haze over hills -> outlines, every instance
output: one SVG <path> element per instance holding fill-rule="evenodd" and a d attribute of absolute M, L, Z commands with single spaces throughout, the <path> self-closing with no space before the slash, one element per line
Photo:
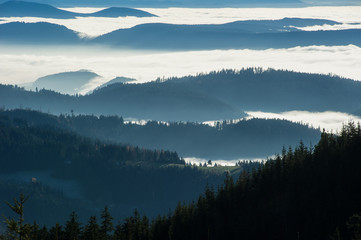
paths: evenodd
<path fill-rule="evenodd" d="M 80 0 L 75 3 L 69 0 L 36 0 L 42 3 L 51 4 L 62 7 L 86 6 L 97 7 L 120 6 L 135 7 L 258 7 L 281 7 L 290 6 L 294 7 L 326 5 L 360 5 L 359 1 L 355 0 L 339 1 L 341 0 L 319 0 L 317 1 L 307 0 L 242 0 L 238 1 L 234 0 L 225 0 L 227 1 L 213 0 L 209 1 L 201 0 L 194 1 L 186 0 L 166 1 L 162 0 L 141 0 L 137 1 L 129 0 L 124 1 L 114 0 L 101 1 L 97 0 L 90 1 L 88 0 Z"/>
<path fill-rule="evenodd" d="M 57 114 L 74 112 L 78 114 L 113 115 L 121 115 L 125 117 L 140 119 L 152 119 L 170 121 L 204 121 L 221 117 L 227 119 L 239 118 L 246 115 L 240 110 L 237 110 L 222 102 L 209 96 L 196 93 L 169 88 L 164 91 L 157 87 L 156 82 L 144 85 L 126 84 L 119 89 L 114 87 L 116 84 L 103 88 L 91 94 L 83 96 L 72 96 L 59 94 L 52 91 L 42 90 L 36 92 L 26 91 L 20 88 L 15 88 L 11 86 L 0 85 L 0 97 L 1 105 L 7 108 L 17 108 L 22 107 L 51 112 Z"/>
<path fill-rule="evenodd" d="M 289 48 L 299 46 L 324 45 L 328 46 L 339 45 L 346 45 L 353 44 L 361 47 L 361 30 L 357 29 L 330 31 L 301 31 L 291 25 L 285 26 L 285 22 L 293 22 L 293 24 L 303 26 L 310 26 L 320 24 L 337 24 L 336 22 L 320 20 L 309 20 L 308 24 L 304 19 L 285 19 L 271 21 L 267 20 L 261 21 L 241 21 L 232 23 L 216 25 L 183 25 L 165 24 L 159 23 L 138 25 L 129 29 L 120 29 L 93 39 L 92 42 L 100 44 L 105 44 L 116 47 L 138 49 L 196 50 L 205 49 L 257 49 L 280 48 Z"/>
<path fill-rule="evenodd" d="M 218 159 L 242 159 L 265 158 L 274 154 L 283 147 L 297 146 L 301 140 L 307 145 L 314 144 L 319 141 L 320 131 L 298 123 L 294 123 L 284 120 L 270 120 L 260 119 L 242 120 L 238 122 L 218 122 L 214 128 L 204 124 L 175 122 L 161 123 L 154 121 L 150 121 L 143 125 L 129 123 L 125 123 L 123 118 L 115 116 L 102 116 L 98 117 L 89 115 L 67 116 L 63 115 L 59 117 L 35 111 L 22 110 L 18 109 L 17 110 L 0 112 L 0 116 L 5 116 L 11 119 L 24 119 L 30 126 L 49 126 L 72 131 L 81 135 L 104 141 L 110 141 L 120 143 L 126 143 L 149 149 L 164 149 L 175 151 L 182 157 L 195 157 L 215 160 Z"/>
<path fill-rule="evenodd" d="M 245 116 L 244 111 L 255 111 L 278 112 L 298 110 L 313 111 L 339 111 L 353 114 L 361 107 L 361 82 L 355 81 L 334 76 L 315 74 L 300 73 L 270 69 L 266 70 L 250 68 L 238 71 L 226 70 L 193 76 L 152 82 L 141 84 L 113 84 L 95 91 L 91 94 L 83 96 L 68 96 L 49 91 L 32 92 L 10 86 L 0 85 L 0 101 L 3 107 L 10 109 L 22 107 L 58 114 L 63 113 L 69 113 L 71 109 L 78 114 L 113 115 L 119 115 L 127 118 L 146 119 L 170 121 L 205 121 L 223 119 L 236 119 Z"/>
<path fill-rule="evenodd" d="M 323 25 L 338 25 L 338 22 L 320 19 L 285 18 L 280 20 L 260 20 L 240 21 L 223 24 L 201 25 L 181 25 L 157 23 L 143 24 L 127 29 L 120 29 L 112 32 L 92 39 L 80 38 L 79 34 L 62 26 L 48 23 L 20 23 L 16 22 L 0 24 L 0 32 L 1 36 L 0 41 L 15 44 L 43 44 L 43 46 L 57 44 L 68 44 L 92 46 L 93 44 L 114 47 L 120 49 L 178 50 L 242 49 L 289 48 L 299 46 L 324 45 L 328 46 L 351 45 L 361 46 L 361 29 L 355 29 L 328 31 L 300 31 L 300 27 Z"/>
<path fill-rule="evenodd" d="M 120 145 L 89 139 L 55 127 L 45 126 L 31 126 L 23 118 L 11 119 L 3 115 L 0 118 L 0 156 L 0 165 L 0 192 L 3 199 L 11 199 L 11 195 L 19 191 L 31 196 L 26 212 L 26 219 L 32 222 L 35 221 L 42 224 L 55 224 L 55 222 L 64 222 L 71 210 L 77 210 L 88 216 L 99 212 L 105 205 L 109 205 L 117 215 L 117 221 L 133 212 L 134 208 L 153 216 L 160 213 L 166 213 L 175 207 L 179 200 L 190 201 L 203 191 L 206 184 L 217 185 L 221 183 L 225 175 L 221 168 L 217 171 L 209 171 L 186 166 L 184 161 L 178 157 L 177 153 L 163 150 L 148 150 L 128 145 Z M 233 168 L 232 175 L 238 176 L 241 170 L 239 166 Z M 77 197 L 68 195 L 72 188 L 77 190 Z M 244 169 L 249 170 L 254 164 L 244 164 Z M 60 182 L 60 189 L 55 187 L 53 182 Z M 2 214 L 9 216 L 7 210 L 2 210 Z"/>
<path fill-rule="evenodd" d="M 34 2 L 20 1 L 15 0 L 9 1 L 0 4 L 0 17 L 40 17 L 45 18 L 66 19 L 70 19 L 78 17 L 105 17 L 112 18 L 129 16 L 140 17 L 156 17 L 152 14 L 141 10 L 121 7 L 114 7 L 108 8 L 92 13 L 80 13 L 72 12 L 56 8 L 50 5 L 41 3 Z"/>
<path fill-rule="evenodd" d="M 81 41 L 78 35 L 78 33 L 65 27 L 61 25 L 54 24 L 42 22 L 34 23 L 12 22 L 10 23 L 0 24 L 0 42 L 8 44 L 22 44 L 43 45 L 55 45 L 53 44 L 62 45 L 78 45 Z"/>
<path fill-rule="evenodd" d="M 113 84 L 122 83 L 131 83 L 136 81 L 136 79 L 124 77 L 117 77 L 101 85 L 96 88 L 95 89 L 95 90 L 99 90 L 100 89 L 108 86 Z M 93 92 L 92 90 L 91 93 Z"/>
<path fill-rule="evenodd" d="M 32 84 L 32 88 L 54 90 L 60 93 L 73 95 L 80 92 L 89 81 L 100 76 L 95 73 L 91 72 L 87 70 L 81 70 L 74 72 L 66 72 L 54 74 L 42 77 L 38 79 Z"/>

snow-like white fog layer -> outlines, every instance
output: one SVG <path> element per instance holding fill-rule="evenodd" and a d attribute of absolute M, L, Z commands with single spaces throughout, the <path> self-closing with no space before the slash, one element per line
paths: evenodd
<path fill-rule="evenodd" d="M 333 30 L 353 28 L 361 28 L 361 6 L 347 6 L 343 7 L 318 7 L 296 8 L 152 8 L 142 9 L 158 16 L 159 17 L 146 17 L 142 18 L 132 17 L 107 18 L 87 17 L 81 17 L 74 19 L 65 19 L 27 18 L 2 18 L 4 23 L 16 21 L 29 22 L 48 22 L 63 25 L 78 32 L 83 36 L 87 36 L 94 37 L 100 35 L 122 28 L 129 28 L 140 24 L 149 23 L 191 24 L 219 24 L 243 20 L 262 20 L 281 19 L 285 17 L 313 18 L 333 20 L 344 24 L 333 26 L 328 25 L 322 26 L 318 26 L 311 28 L 304 28 L 304 30 Z M 69 8 L 68 10 L 76 12 L 94 12 L 100 10 L 96 8 Z"/>
<path fill-rule="evenodd" d="M 18 84 L 35 81 L 39 77 L 60 72 L 75 71 L 82 69 L 88 69 L 104 77 L 89 83 L 82 93 L 89 91 L 105 82 L 118 76 L 122 76 L 137 79 L 140 83 L 154 80 L 158 77 L 166 77 L 192 75 L 203 72 L 225 69 L 239 69 L 247 67 L 259 67 L 292 70 L 302 72 L 321 73 L 326 74 L 330 73 L 357 80 L 361 80 L 361 48 L 349 44 L 349 46 L 334 46 L 330 47 L 322 46 L 298 47 L 287 49 L 250 50 L 223 50 L 176 52 L 161 52 L 119 51 L 102 48 L 71 48 L 45 49 L 0 47 L 0 83 L 7 84 Z"/>
<path fill-rule="evenodd" d="M 346 124 L 351 121 L 357 122 L 361 122 L 361 118 L 357 116 L 351 115 L 346 113 L 329 111 L 323 112 L 294 111 L 287 112 L 278 113 L 262 112 L 245 112 L 250 115 L 248 118 L 257 117 L 255 118 L 276 119 L 284 119 L 295 122 L 301 122 L 307 124 L 316 128 L 325 129 L 326 131 L 335 133 L 341 131 L 343 124 Z"/>
<path fill-rule="evenodd" d="M 207 167 L 214 167 L 214 164 L 225 166 L 233 166 L 240 161 L 242 162 L 245 161 L 264 161 L 268 158 L 265 157 L 264 159 L 257 158 L 245 159 L 224 160 L 217 160 L 200 158 L 192 157 L 187 157 L 183 159 L 186 161 L 184 162 L 198 165 L 201 163 L 203 165 L 209 161 L 207 160 L 211 160 L 212 161 L 212 165 L 207 165 Z"/>

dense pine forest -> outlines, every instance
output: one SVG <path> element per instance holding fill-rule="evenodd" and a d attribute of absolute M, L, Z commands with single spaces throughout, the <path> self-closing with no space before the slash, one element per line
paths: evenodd
<path fill-rule="evenodd" d="M 237 71 L 233 70 L 226 70 L 218 71 L 179 78 L 157 79 L 156 81 L 138 84 L 130 84 L 116 83 L 96 90 L 84 96 L 78 95 L 72 96 L 58 93 L 50 90 L 40 89 L 33 91 L 27 91 L 20 87 L 0 84 L 0 106 L 6 109 L 27 108 L 55 114 L 63 114 L 72 112 L 76 114 L 113 115 L 123 116 L 125 118 L 148 119 L 166 121 L 207 121 L 221 119 L 237 119 L 245 116 L 244 111 L 256 111 L 277 112 L 298 110 L 313 111 L 339 111 L 354 114 L 359 114 L 361 97 L 360 98 L 361 82 L 336 76 L 257 68 L 248 68 Z"/>
<path fill-rule="evenodd" d="M 36 224 L 30 224 L 23 226 L 20 230 L 23 239 L 359 239 L 361 230 L 360 226 L 361 198 L 360 190 L 361 172 L 361 129 L 360 124 L 349 123 L 338 135 L 323 132 L 319 143 L 313 148 L 309 148 L 301 144 L 294 149 L 283 149 L 280 155 L 268 161 L 262 166 L 250 172 L 244 171 L 238 179 L 233 179 L 231 175 L 226 175 L 223 185 L 216 189 L 207 187 L 202 195 L 196 200 L 190 203 L 180 203 L 172 213 L 151 219 L 140 215 L 138 211 L 113 227 L 112 218 L 109 210 L 106 206 L 98 218 L 94 216 L 90 217 L 88 222 L 80 223 L 77 214 L 73 212 L 64 226 L 58 224 L 41 228 Z M 26 200 L 24 196 L 20 196 L 19 201 L 10 206 L 18 205 Z M 12 226 L 8 225 L 8 233 L 13 235 Z"/>
<path fill-rule="evenodd" d="M 73 115 L 70 114 L 57 116 L 43 113 L 36 111 L 16 109 L 16 110 L 0 111 L 0 116 L 5 116 L 11 119 L 24 119 L 32 126 L 50 126 L 72 131 L 84 136 L 105 141 L 110 141 L 120 143 L 127 143 L 132 145 L 149 149 L 165 149 L 177 152 L 181 157 L 194 157 L 205 158 L 213 160 L 218 159 L 263 158 L 274 154 L 285 145 L 295 147 L 301 140 L 308 146 L 319 142 L 320 131 L 303 124 L 290 122 L 286 120 L 268 119 L 255 119 L 234 121 L 219 121 L 214 123 L 214 127 L 202 123 L 186 122 L 168 122 L 148 121 L 142 125 L 125 121 L 122 117 L 115 116 Z"/>
<path fill-rule="evenodd" d="M 239 166 L 210 168 L 204 167 L 197 167 L 189 165 L 174 152 L 162 150 L 149 150 L 129 145 L 122 145 L 85 138 L 67 130 L 48 126 L 33 126 L 22 118 L 11 119 L 6 116 L 0 116 L 0 194 L 3 198 L 17 195 L 21 192 L 31 196 L 26 214 L 39 223 L 55 223 L 55 219 L 60 222 L 64 222 L 69 211 L 75 210 L 85 218 L 92 213 L 97 214 L 104 205 L 110 205 L 118 219 L 130 214 L 135 208 L 149 216 L 167 212 L 175 207 L 178 201 L 191 201 L 199 195 L 207 184 L 215 186 L 219 185 L 227 173 L 238 176 L 242 170 L 250 171 L 251 167 L 259 166 L 261 163 L 243 163 Z M 8 214 L 7 210 L 1 214 Z"/>

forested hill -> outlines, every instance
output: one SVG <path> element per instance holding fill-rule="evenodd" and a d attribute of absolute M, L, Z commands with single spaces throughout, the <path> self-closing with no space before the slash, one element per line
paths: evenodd
<path fill-rule="evenodd" d="M 41 90 L 37 92 L 27 91 L 19 87 L 0 85 L 0 106 L 8 109 L 21 108 L 28 108 L 57 114 L 75 112 L 76 114 L 117 115 L 130 118 L 162 120 L 167 121 L 203 121 L 217 119 L 228 119 L 239 118 L 245 116 L 244 112 L 238 109 L 235 109 L 228 105 L 211 96 L 190 91 L 185 91 L 181 88 L 174 86 L 167 86 L 153 82 L 142 84 L 113 84 L 97 91 L 89 95 L 79 96 L 62 95 L 53 91 L 45 90 Z"/>
<path fill-rule="evenodd" d="M 38 17 L 43 18 L 66 19 L 70 19 L 78 17 L 123 17 L 127 16 L 142 17 L 155 17 L 155 15 L 149 13 L 144 11 L 135 9 L 120 7 L 114 7 L 108 8 L 92 13 L 78 13 L 64 10 L 51 6 L 51 5 L 34 2 L 14 0 L 4 2 L 0 4 L 0 17 Z"/>
<path fill-rule="evenodd" d="M 195 123 L 169 122 L 165 123 L 150 121 L 143 125 L 124 122 L 123 118 L 115 116 L 102 116 L 98 117 L 89 115 L 79 115 L 75 116 L 67 115 L 56 116 L 34 111 L 17 109 L 19 110 L 0 111 L 0 116 L 6 116 L 12 119 L 24 119 L 33 126 L 52 126 L 73 131 L 81 135 L 97 139 L 122 143 L 126 143 L 150 149 L 164 149 L 176 151 L 183 157 L 195 157 L 213 159 L 265 158 L 276 153 L 283 146 L 297 146 L 301 140 L 308 146 L 317 143 L 320 135 L 320 131 L 298 123 L 294 123 L 284 120 L 273 120 L 260 119 L 242 120 L 238 122 L 217 122 L 215 128 L 205 124 Z"/>
<path fill-rule="evenodd" d="M 91 40 L 92 43 L 108 45 L 119 48 L 128 49 L 175 50 L 200 50 L 223 49 L 257 49 L 282 48 L 290 48 L 302 46 L 338 46 L 351 45 L 361 46 L 361 29 L 355 29 L 335 30 L 313 31 L 302 31 L 297 28 L 297 25 L 302 25 L 305 21 L 311 19 L 301 19 L 293 19 L 294 25 L 287 25 L 286 19 L 276 20 L 242 21 L 224 24 L 204 25 L 182 25 L 155 23 L 142 24 L 126 29 L 119 29 L 103 35 Z M 325 20 L 325 24 L 329 24 L 328 20 L 317 19 L 321 22 Z M 316 25 L 316 21 L 310 26 Z"/>
<path fill-rule="evenodd" d="M 329 110 L 352 113 L 361 108 L 361 82 L 336 76 L 320 74 L 300 73 L 291 71 L 256 68 L 249 68 L 238 71 L 232 70 L 225 70 L 185 77 L 165 79 L 163 84 L 177 86 L 197 92 L 210 95 L 236 108 L 240 108 L 246 110 L 256 110 L 275 112 L 294 110 L 323 111 Z"/>
<path fill-rule="evenodd" d="M 268 69 L 264 70 L 259 68 L 251 68 L 238 71 L 230 70 L 225 70 L 180 78 L 162 79 L 152 82 L 140 84 L 113 84 L 95 91 L 91 94 L 83 96 L 72 96 L 59 94 L 51 91 L 41 90 L 37 92 L 27 91 L 17 87 L 0 85 L 0 106 L 7 109 L 28 108 L 56 114 L 73 112 L 77 114 L 112 115 L 118 115 L 127 118 L 146 119 L 170 121 L 202 121 L 224 119 L 235 119 L 245 116 L 244 111 L 256 111 L 277 112 L 297 110 L 318 111 L 337 111 L 351 113 L 359 113 L 361 106 L 361 82 L 334 76 Z"/>
<path fill-rule="evenodd" d="M 225 182 L 224 187 L 216 192 L 208 190 L 194 203 L 187 205 L 179 205 L 170 219 L 161 220 L 153 225 L 152 229 L 166 225 L 168 229 L 169 236 L 164 234 L 162 239 L 288 239 L 359 239 L 361 218 L 356 216 L 346 225 L 349 217 L 361 211 L 361 194 L 359 190 L 361 181 L 361 130 L 360 125 L 349 124 L 339 136 L 323 133 L 320 141 L 314 149 L 309 149 L 301 145 L 293 151 L 289 151 L 268 162 L 260 169 L 250 174 L 244 174 L 235 182 L 229 177 Z M 346 226 L 355 234 L 351 236 Z"/>
<path fill-rule="evenodd" d="M 266 239 L 274 240 L 305 239 L 313 240 L 320 239 L 359 239 L 361 228 L 361 197 L 360 190 L 361 174 L 361 127 L 350 122 L 339 135 L 323 133 L 319 142 L 313 149 L 308 148 L 301 144 L 295 149 L 283 150 L 282 154 L 267 162 L 261 167 L 250 172 L 243 172 L 236 181 L 230 176 L 226 177 L 223 186 L 216 190 L 208 187 L 198 199 L 189 204 L 179 203 L 177 207 L 171 214 L 159 216 L 150 222 L 149 218 L 141 216 L 138 211 L 117 224 L 113 232 L 112 227 L 105 231 L 99 231 L 99 225 L 105 226 L 103 221 L 98 225 L 94 217 L 90 218 L 84 229 L 79 228 L 79 222 L 74 213 L 70 217 L 64 229 L 58 225 L 53 227 L 51 231 L 35 229 L 34 234 L 40 233 L 46 236 L 54 236 L 54 229 L 57 229 L 56 233 L 68 239 L 75 239 L 92 231 L 95 234 L 105 234 L 116 239 L 160 239 L 164 240 L 193 239 Z M 69 232 L 69 226 L 77 226 L 77 231 Z"/>
<path fill-rule="evenodd" d="M 71 210 L 76 210 L 88 214 L 93 214 L 106 205 L 111 206 L 119 219 L 129 214 L 136 208 L 140 211 L 152 215 L 164 213 L 175 207 L 178 201 L 190 201 L 200 194 L 207 184 L 216 186 L 223 181 L 225 174 L 222 168 L 211 171 L 187 165 L 176 153 L 162 150 L 147 150 L 128 145 L 118 145 L 88 139 L 66 131 L 52 127 L 40 127 L 30 126 L 26 121 L 19 119 L 12 120 L 5 116 L 0 116 L 0 192 L 2 199 L 11 199 L 20 192 L 29 195 L 31 199 L 26 213 L 28 221 L 35 221 L 42 223 L 55 224 L 56 220 L 62 222 L 66 219 Z M 237 176 L 241 170 L 241 166 L 229 168 Z M 242 169 L 248 169 L 254 165 L 246 163 Z M 1 212 L 8 217 L 8 212 Z"/>

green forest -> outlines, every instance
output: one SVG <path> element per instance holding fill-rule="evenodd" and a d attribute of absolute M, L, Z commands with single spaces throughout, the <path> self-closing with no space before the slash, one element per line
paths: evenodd
<path fill-rule="evenodd" d="M 125 122 L 123 118 L 118 116 L 105 116 L 66 114 L 62 114 L 57 116 L 36 111 L 20 109 L 0 111 L 0 116 L 5 116 L 11 119 L 25 119 L 30 126 L 48 126 L 55 127 L 74 132 L 78 134 L 103 141 L 110 141 L 118 143 L 125 143 L 147 149 L 165 149 L 177 152 L 181 157 L 196 157 L 205 158 L 213 160 L 218 159 L 263 158 L 274 154 L 285 145 L 295 147 L 301 139 L 307 146 L 312 145 L 318 142 L 320 137 L 320 130 L 301 123 L 295 123 L 290 121 L 277 119 L 254 119 L 234 121 L 215 121 L 214 127 L 203 123 L 185 122 L 170 122 L 148 121 L 143 125 L 129 122 Z"/>
<path fill-rule="evenodd" d="M 167 213 L 170 209 L 174 209 L 179 201 L 190 201 L 194 199 L 203 191 L 206 186 L 217 186 L 221 184 L 226 174 L 237 176 L 243 171 L 250 171 L 254 167 L 258 167 L 260 163 L 244 162 L 233 167 L 201 167 L 188 164 L 174 152 L 162 150 L 149 150 L 129 145 L 123 145 L 86 138 L 66 130 L 49 126 L 33 126 L 23 119 L 17 118 L 11 119 L 6 116 L 0 116 L 0 195 L 4 198 L 8 196 L 16 196 L 21 192 L 32 197 L 28 201 L 29 207 L 26 211 L 26 216 L 32 216 L 31 220 L 43 224 L 55 224 L 55 219 L 60 222 L 65 222 L 69 211 L 75 210 L 81 215 L 83 220 L 92 214 L 98 214 L 104 205 L 112 206 L 112 211 L 118 220 L 130 214 L 135 208 L 151 217 Z M 6 208 L 1 214 L 9 214 Z M 67 185 L 59 189 L 58 184 Z"/>
<path fill-rule="evenodd" d="M 125 118 L 148 119 L 160 121 L 189 121 L 196 122 L 220 119 L 238 119 L 246 116 L 245 111 L 254 111 L 277 112 L 298 110 L 311 111 L 339 111 L 354 114 L 360 114 L 361 88 L 361 82 L 332 75 L 304 73 L 282 70 L 255 68 L 246 68 L 239 70 L 228 69 L 178 78 L 174 77 L 168 79 L 160 78 L 151 82 L 133 84 L 115 83 L 99 89 L 85 95 L 69 95 L 61 94 L 53 90 L 41 89 L 30 91 L 17 86 L 0 84 L 0 107 L 7 109 L 27 108 L 55 114 L 63 114 L 72 112 L 76 114 L 113 115 L 123 116 Z"/>
<path fill-rule="evenodd" d="M 77 213 L 71 212 L 65 224 L 59 224 L 40 226 L 35 223 L 28 223 L 22 214 L 23 208 L 26 209 L 26 197 L 22 195 L 12 203 L 9 198 L 8 205 L 20 211 L 12 218 L 8 218 L 7 233 L 22 239 L 222 239 L 360 239 L 361 227 L 361 205 L 360 182 L 361 160 L 361 125 L 350 122 L 339 134 L 322 133 L 318 144 L 310 148 L 301 143 L 294 149 L 283 148 L 280 154 L 258 167 L 254 167 L 251 171 L 244 171 L 236 178 L 226 174 L 222 185 L 216 188 L 210 187 L 205 187 L 203 192 L 196 200 L 189 202 L 179 202 L 175 210 L 169 213 L 150 218 L 141 214 L 136 210 L 130 215 L 119 222 L 113 222 L 112 209 L 105 206 L 98 216 L 91 216 L 88 221 L 80 222 Z M 180 161 L 174 153 L 164 153 L 163 158 L 153 160 L 167 163 Z M 20 126 L 16 126 L 12 131 L 16 131 Z"/>

